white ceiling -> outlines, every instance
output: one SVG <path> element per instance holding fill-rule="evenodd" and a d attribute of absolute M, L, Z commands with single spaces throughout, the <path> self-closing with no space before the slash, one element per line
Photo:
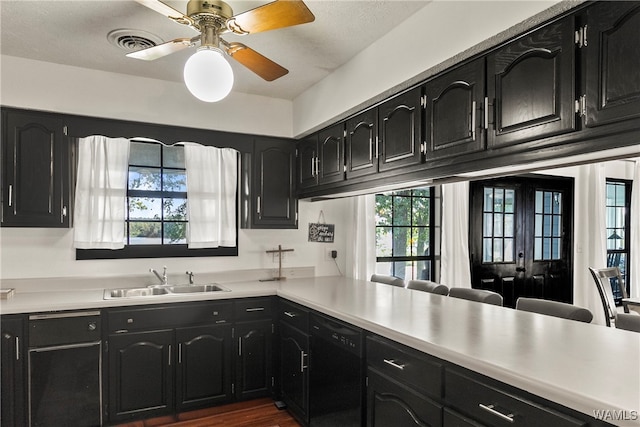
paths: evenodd
<path fill-rule="evenodd" d="M 1 54 L 61 64 L 170 81 L 181 82 L 184 63 L 194 49 L 188 49 L 154 61 L 143 61 L 125 57 L 127 52 L 111 44 L 106 35 L 113 30 L 130 29 L 152 33 L 164 41 L 198 35 L 195 31 L 179 24 L 133 1 L 114 0 L 106 1 L 101 0 L 67 1 L 0 0 L 0 50 Z M 288 69 L 289 74 L 273 82 L 267 82 L 231 59 L 235 75 L 234 91 L 291 100 L 325 77 L 427 4 L 428 0 L 308 0 L 304 1 L 317 19 L 311 23 L 246 36 L 224 35 L 225 41 L 240 41 Z M 257 0 L 227 0 L 236 14 L 270 2 Z M 185 13 L 187 0 L 165 2 L 180 11 Z"/>

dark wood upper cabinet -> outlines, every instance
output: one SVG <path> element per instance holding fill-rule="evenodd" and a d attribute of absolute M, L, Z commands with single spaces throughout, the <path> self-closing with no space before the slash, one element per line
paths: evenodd
<path fill-rule="evenodd" d="M 560 134 L 575 130 L 575 67 L 574 16 L 570 16 L 540 28 L 517 39 L 487 56 L 487 84 L 489 104 L 493 105 L 493 117 L 489 117 L 490 123 L 488 131 L 488 148 L 494 148 L 516 144 L 522 142 Z"/>
<path fill-rule="evenodd" d="M 344 164 L 344 125 L 341 123 L 323 130 L 318 133 L 318 161 L 316 167 L 316 172 L 318 176 L 318 183 L 321 184 L 341 181 L 345 179 Z"/>
<path fill-rule="evenodd" d="M 422 159 L 422 111 L 421 104 L 422 88 L 418 87 L 399 95 L 385 102 L 378 107 L 378 120 L 379 132 L 378 136 L 379 170 L 382 171 L 420 163 Z"/>
<path fill-rule="evenodd" d="M 2 150 L 4 171 L 3 182 L 2 226 L 31 227 L 68 227 L 70 214 L 69 197 L 69 143 L 64 133 L 64 125 L 61 118 L 42 113 L 20 113 L 11 111 L 2 113 L 6 123 L 3 127 Z"/>
<path fill-rule="evenodd" d="M 425 138 L 428 148 L 427 158 L 438 158 L 484 150 L 485 143 L 485 59 L 481 58 L 450 71 L 426 83 L 425 87 L 426 109 L 426 123 Z"/>
<path fill-rule="evenodd" d="M 586 53 L 586 126 L 592 127 L 640 116 L 640 45 L 639 41 L 640 15 L 640 2 L 610 2 L 593 4 L 587 11 L 587 21 L 586 32 L 587 42 L 583 49 Z"/>
<path fill-rule="evenodd" d="M 297 184 L 300 189 L 308 188 L 317 185 L 318 181 L 318 177 L 316 171 L 318 160 L 318 135 L 314 133 L 306 138 L 298 142 L 298 167 L 297 171 L 298 175 Z"/>
<path fill-rule="evenodd" d="M 346 121 L 346 164 L 347 168 L 346 173 L 347 179 L 377 173 L 377 138 L 378 132 L 377 109 L 371 108 Z"/>
<path fill-rule="evenodd" d="M 297 201 L 295 191 L 295 145 L 294 141 L 269 138 L 256 138 L 254 152 L 254 196 L 255 208 L 253 212 L 253 224 L 255 228 L 297 228 Z"/>

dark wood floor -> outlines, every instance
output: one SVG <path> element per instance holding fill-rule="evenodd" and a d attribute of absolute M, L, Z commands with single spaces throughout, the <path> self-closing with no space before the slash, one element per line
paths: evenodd
<path fill-rule="evenodd" d="M 127 423 L 117 427 L 157 427 L 161 426 L 186 427 L 300 427 L 299 423 L 284 410 L 280 410 L 276 408 L 272 399 L 264 398 L 196 411 L 182 413 L 175 417 L 171 416 Z"/>

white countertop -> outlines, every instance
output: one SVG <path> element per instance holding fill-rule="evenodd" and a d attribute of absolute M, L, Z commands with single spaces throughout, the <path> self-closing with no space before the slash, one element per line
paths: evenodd
<path fill-rule="evenodd" d="M 437 357 L 493 378 L 591 416 L 594 410 L 612 410 L 640 414 L 640 334 L 478 303 L 342 277 L 317 277 L 287 280 L 282 282 L 261 282 L 255 281 L 224 283 L 231 291 L 197 296 L 168 295 L 143 298 L 103 300 L 103 289 L 75 291 L 17 293 L 13 298 L 0 302 L 0 313 L 5 314 L 110 307 L 114 306 L 278 295 Z M 622 421 L 619 425 L 639 426 L 640 420 Z"/>

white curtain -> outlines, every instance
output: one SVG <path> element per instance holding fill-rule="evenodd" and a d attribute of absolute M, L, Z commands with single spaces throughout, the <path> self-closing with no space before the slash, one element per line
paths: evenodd
<path fill-rule="evenodd" d="M 631 256 L 629 262 L 629 270 L 631 275 L 632 281 L 630 288 L 631 297 L 640 298 L 640 220 L 637 219 L 640 218 L 640 157 L 635 160 L 633 177 L 631 203 L 631 216 L 630 231 L 631 235 L 630 252 Z"/>
<path fill-rule="evenodd" d="M 130 142 L 124 138 L 110 138 L 103 136 L 91 136 L 79 139 L 78 163 L 74 215 L 74 247 L 80 249 L 119 249 L 124 247 L 126 207 L 126 198 L 129 152 Z"/>
<path fill-rule="evenodd" d="M 351 243 L 351 253 L 352 259 L 347 263 L 351 265 L 350 277 L 362 280 L 369 280 L 371 276 L 375 271 L 376 250 L 375 231 L 375 195 L 365 195 L 350 198 L 352 205 L 351 211 L 353 215 L 351 219 L 351 227 L 349 227 L 349 239 Z"/>
<path fill-rule="evenodd" d="M 579 166 L 577 178 L 575 204 L 575 213 L 580 217 L 580 221 L 575 221 L 575 232 L 574 295 L 574 304 L 589 309 L 594 315 L 593 323 L 605 325 L 604 310 L 595 283 L 587 267 L 602 268 L 607 267 L 606 210 L 606 179 L 604 171 L 604 163 Z"/>
<path fill-rule="evenodd" d="M 185 142 L 184 147 L 187 178 L 187 213 L 188 219 L 187 242 L 189 248 L 210 248 L 224 246 L 236 246 L 236 199 L 238 163 L 236 150 L 228 148 L 220 148 Z"/>
<path fill-rule="evenodd" d="M 459 182 L 455 183 L 442 185 L 442 219 L 441 268 L 440 282 L 450 287 L 471 287 L 471 270 L 469 252 L 469 182 Z"/>

